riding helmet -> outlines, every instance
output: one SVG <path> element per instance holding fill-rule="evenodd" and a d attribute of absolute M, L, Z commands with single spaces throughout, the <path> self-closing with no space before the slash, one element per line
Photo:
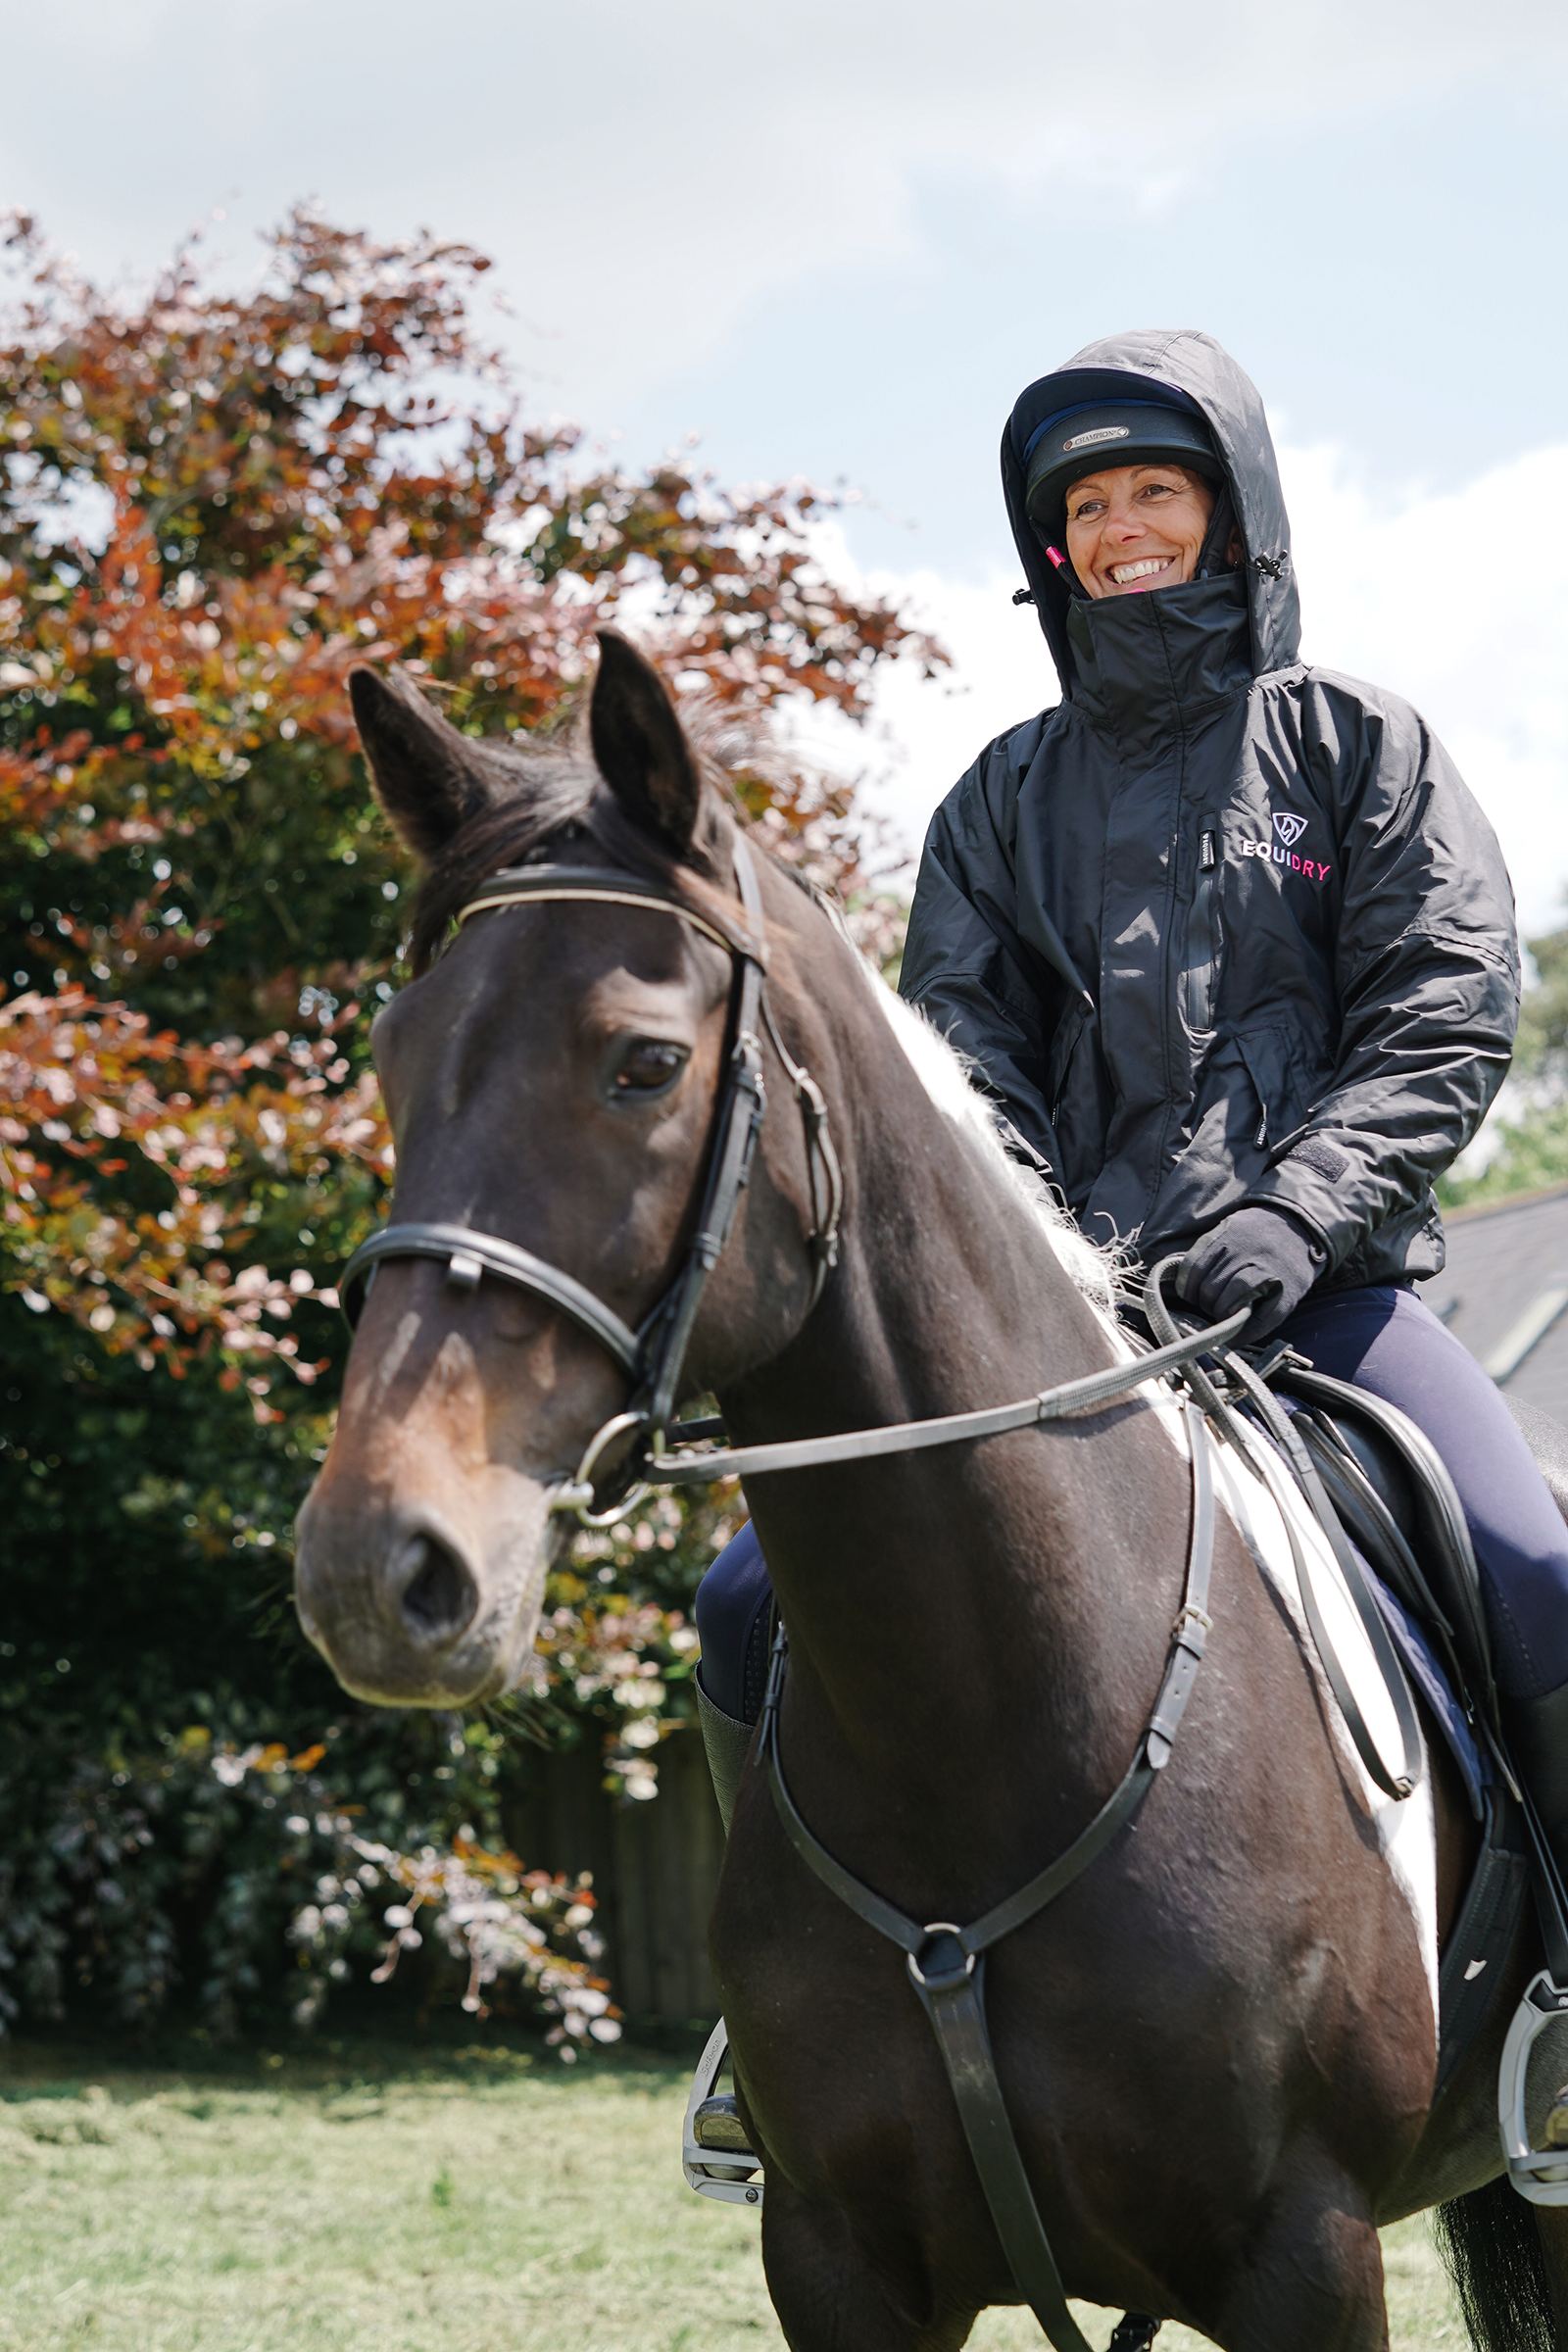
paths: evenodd
<path fill-rule="evenodd" d="M 1054 413 L 1034 429 L 1026 449 L 1026 512 L 1043 539 L 1060 539 L 1066 493 L 1074 480 L 1101 467 L 1172 461 L 1199 472 L 1216 484 L 1223 480 L 1223 467 L 1206 421 L 1195 412 L 1146 401 L 1085 403 Z"/>

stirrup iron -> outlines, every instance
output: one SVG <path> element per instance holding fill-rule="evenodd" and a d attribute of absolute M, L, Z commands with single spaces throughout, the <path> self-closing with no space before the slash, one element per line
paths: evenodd
<path fill-rule="evenodd" d="M 726 2025 L 721 2017 L 706 2044 L 695 2073 L 684 2121 L 682 2159 L 686 2184 L 699 2195 L 760 2209 L 763 2198 L 760 2158 L 746 2143 L 733 2096 L 717 2092 L 716 2085 L 729 2058 Z"/>
<path fill-rule="evenodd" d="M 1498 2123 L 1510 2184 L 1531 2203 L 1551 2206 L 1568 2206 L 1568 2148 L 1536 2149 L 1530 2142 L 1526 2119 L 1526 2090 L 1531 2047 L 1548 2026 L 1568 2016 L 1568 1991 L 1544 1969 L 1534 1978 L 1519 2004 L 1505 2041 L 1498 2074 Z"/>

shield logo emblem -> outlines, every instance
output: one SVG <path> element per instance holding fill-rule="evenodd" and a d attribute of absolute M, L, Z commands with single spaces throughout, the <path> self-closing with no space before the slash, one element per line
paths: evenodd
<path fill-rule="evenodd" d="M 1293 848 L 1306 828 L 1307 820 L 1300 815 L 1289 812 L 1275 812 L 1273 816 L 1273 827 L 1286 849 Z"/>

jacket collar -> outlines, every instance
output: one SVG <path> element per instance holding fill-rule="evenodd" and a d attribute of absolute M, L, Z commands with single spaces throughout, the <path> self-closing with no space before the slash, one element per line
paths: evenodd
<path fill-rule="evenodd" d="M 1066 618 L 1075 670 L 1070 701 L 1088 719 L 1113 733 L 1126 749 L 1140 748 L 1182 728 L 1201 708 L 1245 690 L 1252 680 L 1247 586 L 1241 575 L 1233 573 L 1140 595 L 1092 601 L 1075 596 Z"/>

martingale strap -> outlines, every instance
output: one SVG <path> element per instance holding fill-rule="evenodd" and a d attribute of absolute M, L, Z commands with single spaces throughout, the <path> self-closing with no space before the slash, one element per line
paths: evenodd
<path fill-rule="evenodd" d="M 1137 1752 L 1117 1788 L 1065 1852 L 1018 1890 L 965 1928 L 944 1921 L 921 1926 L 857 1879 L 815 1837 L 793 1802 L 783 1771 L 778 1724 L 788 1647 L 782 1624 L 776 1637 L 755 1759 L 765 1768 L 772 1801 L 791 1845 L 821 1883 L 858 1917 L 905 1952 L 909 1980 L 932 2027 L 983 2191 L 1013 2278 L 1056 2352 L 1091 2352 L 1071 2313 L 1003 2096 L 985 2016 L 983 1956 L 991 1946 L 1023 1925 L 1073 1885 L 1135 1815 L 1170 1756 L 1204 1649 L 1214 1529 L 1214 1502 L 1208 1432 L 1202 1413 L 1189 1401 L 1185 1409 L 1192 1463 L 1192 1511 L 1185 1591 L 1163 1678 Z"/>

